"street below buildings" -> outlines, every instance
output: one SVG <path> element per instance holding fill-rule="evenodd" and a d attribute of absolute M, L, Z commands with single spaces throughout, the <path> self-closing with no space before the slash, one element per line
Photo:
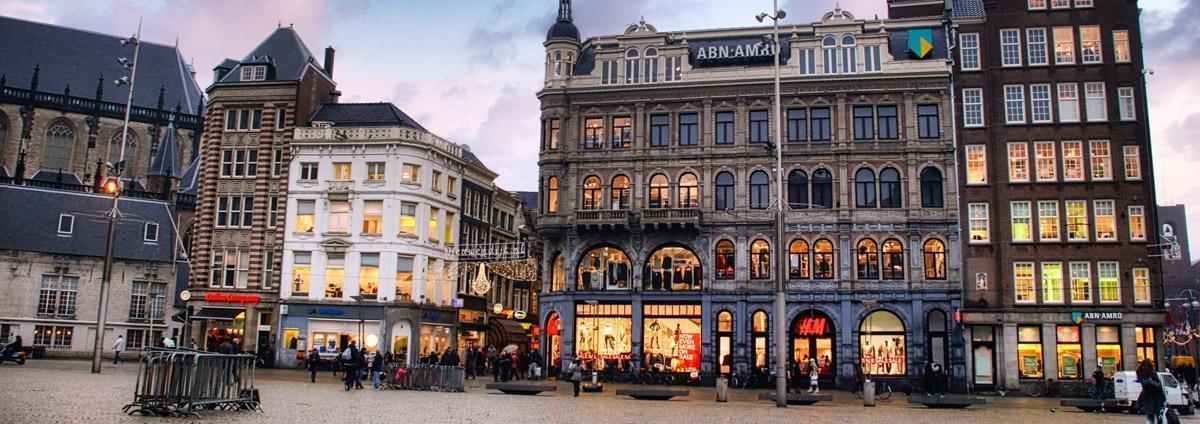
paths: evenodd
<path fill-rule="evenodd" d="M 964 423 L 1142 423 L 1144 419 L 1135 415 L 1114 413 L 1100 414 L 1058 407 L 1058 399 L 1014 397 L 987 397 L 987 404 L 964 410 L 934 410 L 908 405 L 900 393 L 872 408 L 864 408 L 851 392 L 830 391 L 835 401 L 811 406 L 795 406 L 780 410 L 770 402 L 755 400 L 760 391 L 732 390 L 728 403 L 715 403 L 713 388 L 689 387 L 690 396 L 670 401 L 638 401 L 615 396 L 613 386 L 598 394 L 585 393 L 573 399 L 569 383 L 559 383 L 557 392 L 531 397 L 503 395 L 483 389 L 489 378 L 468 381 L 466 394 L 406 391 L 371 391 L 369 384 L 365 390 L 343 391 L 339 381 L 328 372 L 321 373 L 316 384 L 308 383 L 307 372 L 276 369 L 257 372 L 257 386 L 261 392 L 263 412 L 203 411 L 200 421 L 229 423 L 246 422 L 288 423 L 322 421 L 359 422 L 470 423 L 525 422 L 586 423 L 775 423 L 779 422 Z M 137 364 L 105 365 L 102 375 L 89 374 L 87 362 L 39 360 L 22 366 L 0 365 L 0 380 L 7 383 L 0 395 L 0 423 L 168 422 L 174 419 L 124 415 L 120 408 L 132 400 Z M 1184 422 L 1200 422 L 1200 417 L 1183 417 Z"/>

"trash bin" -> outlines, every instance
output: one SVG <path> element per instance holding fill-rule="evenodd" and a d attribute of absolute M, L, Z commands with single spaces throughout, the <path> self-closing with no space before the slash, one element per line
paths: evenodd
<path fill-rule="evenodd" d="M 865 379 L 863 383 L 863 397 L 864 407 L 875 407 L 875 386 L 873 381 L 869 379 Z"/>
<path fill-rule="evenodd" d="M 716 402 L 727 402 L 728 386 L 728 379 L 725 377 L 718 377 L 716 380 Z"/>

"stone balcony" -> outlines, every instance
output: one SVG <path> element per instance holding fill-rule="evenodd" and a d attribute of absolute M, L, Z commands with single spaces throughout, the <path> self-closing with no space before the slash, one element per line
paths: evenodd
<path fill-rule="evenodd" d="M 580 228 L 600 230 L 609 229 L 621 229 L 629 227 L 630 218 L 630 214 L 628 210 L 577 210 L 575 213 L 575 225 Z"/>
<path fill-rule="evenodd" d="M 689 228 L 694 228 L 700 223 L 701 217 L 701 213 L 699 209 L 693 208 L 679 208 L 677 209 L 646 209 L 641 212 L 641 223 L 644 227 L 658 229 Z"/>

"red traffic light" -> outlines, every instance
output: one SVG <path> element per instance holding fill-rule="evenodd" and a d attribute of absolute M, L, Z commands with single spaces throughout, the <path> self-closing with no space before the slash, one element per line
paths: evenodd
<path fill-rule="evenodd" d="M 107 178 L 103 184 L 102 188 L 105 194 L 119 194 L 121 187 L 120 181 L 116 178 Z"/>

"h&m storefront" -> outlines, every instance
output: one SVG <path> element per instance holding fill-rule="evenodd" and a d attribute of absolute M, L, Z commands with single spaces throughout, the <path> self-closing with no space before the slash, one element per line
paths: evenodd
<path fill-rule="evenodd" d="M 968 342 L 968 366 L 969 384 L 980 390 L 1008 389 L 1013 390 L 1029 384 L 1053 379 L 1066 384 L 1085 385 L 1095 371 L 1100 370 L 1109 375 L 1116 371 L 1132 371 L 1143 359 L 1150 359 L 1159 367 L 1163 366 L 1161 346 L 1158 342 L 1163 320 L 1162 314 L 1150 311 L 1075 310 L 1059 312 L 999 313 L 963 313 L 964 335 Z"/>

